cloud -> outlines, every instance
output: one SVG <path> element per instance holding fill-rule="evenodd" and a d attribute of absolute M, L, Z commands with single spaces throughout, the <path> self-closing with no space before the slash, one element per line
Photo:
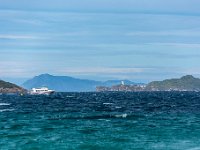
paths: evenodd
<path fill-rule="evenodd" d="M 125 35 L 130 36 L 198 36 L 199 38 L 200 34 L 200 31 L 198 30 L 196 31 L 192 30 L 194 31 L 186 30 L 176 30 L 172 31 L 145 31 L 147 32 L 140 31 L 130 32 Z"/>
<path fill-rule="evenodd" d="M 185 74 L 199 75 L 200 75 L 200 68 L 199 67 L 197 68 L 191 67 L 193 68 L 190 68 L 182 69 L 182 73 Z"/>
<path fill-rule="evenodd" d="M 79 0 L 72 1 L 70 0 L 36 0 L 32 1 L 22 0 L 15 1 L 11 0 L 0 0 L 1 4 L 0 8 L 8 9 L 33 10 L 59 10 L 88 11 L 99 11 L 103 12 L 107 11 L 126 12 L 132 11 L 153 12 L 167 12 L 171 13 L 175 12 L 182 13 L 188 12 L 186 13 L 199 13 L 199 7 L 200 3 L 199 0 L 175 0 L 177 1 L 171 0 L 150 0 L 152 1 L 146 0 L 110 0 L 83 0 L 85 1 Z"/>
<path fill-rule="evenodd" d="M 140 73 L 144 72 L 148 70 L 150 70 L 153 68 L 130 68 L 132 67 L 128 68 L 109 68 L 97 67 L 93 68 L 71 68 L 59 71 L 65 73 L 81 74 L 104 74 L 102 73 L 109 74 L 124 73 Z"/>
<path fill-rule="evenodd" d="M 194 67 L 198 65 L 200 54 L 199 48 L 200 26 L 199 15 L 200 17 L 199 0 L 167 0 L 106 0 L 92 0 L 80 1 L 60 0 L 56 1 L 50 0 L 37 0 L 33 1 L 19 0 L 15 2 L 12 0 L 1 1 L 0 14 L 1 25 L 0 34 L 0 73 L 9 76 L 32 76 L 33 73 L 37 74 L 45 72 L 62 74 L 89 75 L 99 76 L 104 75 L 116 77 L 118 76 L 130 78 L 138 73 L 141 78 L 148 75 L 163 76 L 167 74 L 173 75 L 178 69 L 169 68 L 169 71 L 163 67 L 169 66 L 186 67 Z M 9 62 L 2 64 L 3 59 L 13 61 L 9 66 Z M 155 65 L 162 66 L 163 68 L 155 67 L 155 69 L 150 67 Z M 184 69 L 179 72 L 184 74 Z M 115 66 L 121 66 L 124 68 L 118 68 Z M 144 68 L 139 68 L 142 66 L 147 66 Z M 194 73 L 195 69 L 190 71 Z"/>
<path fill-rule="evenodd" d="M 174 47 L 187 48 L 200 48 L 200 43 L 169 43 L 165 42 L 167 43 L 149 43 L 150 45 L 161 46 L 170 46 Z"/>
<path fill-rule="evenodd" d="M 191 68 L 185 67 L 187 68 L 173 67 L 167 67 L 155 66 L 153 67 L 134 67 L 110 68 L 103 68 L 99 67 L 95 68 L 72 68 L 66 69 L 56 73 L 56 74 L 61 75 L 59 74 L 66 75 L 74 76 L 76 77 L 89 79 L 93 79 L 97 80 L 98 79 L 102 80 L 115 79 L 128 79 L 137 82 L 144 82 L 146 83 L 157 80 L 162 80 L 170 78 L 178 78 L 182 76 L 190 74 L 196 76 L 196 77 L 200 77 L 200 69 L 196 68 Z"/>
<path fill-rule="evenodd" d="M 19 39 L 39 39 L 39 37 L 28 35 L 19 35 L 5 34 L 0 34 L 0 39 L 12 39 L 16 40 Z"/>
<path fill-rule="evenodd" d="M 33 74 L 38 73 L 40 73 L 43 68 L 38 68 L 34 66 L 39 66 L 40 62 L 26 62 L 28 61 L 24 62 L 23 60 L 21 61 L 14 61 L 12 60 L 8 61 L 10 60 L 4 61 L 0 60 L 0 77 L 29 77 Z"/>

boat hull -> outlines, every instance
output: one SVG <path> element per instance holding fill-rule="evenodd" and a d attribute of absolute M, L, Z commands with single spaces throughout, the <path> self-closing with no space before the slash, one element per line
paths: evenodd
<path fill-rule="evenodd" d="M 28 93 L 31 95 L 49 95 L 55 93 L 55 91 L 54 90 L 50 90 L 47 88 L 40 88 L 38 89 L 34 88 Z"/>

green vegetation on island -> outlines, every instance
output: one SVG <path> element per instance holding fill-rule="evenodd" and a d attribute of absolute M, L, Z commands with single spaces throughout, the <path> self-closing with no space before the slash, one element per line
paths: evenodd
<path fill-rule="evenodd" d="M 200 91 L 200 79 L 198 78 L 196 78 L 191 75 L 187 75 L 185 76 L 184 76 L 179 79 L 169 79 L 162 81 L 154 81 L 148 84 L 146 88 L 146 90 L 155 91 Z"/>
<path fill-rule="evenodd" d="M 0 93 L 25 93 L 26 91 L 26 90 L 14 84 L 7 82 L 6 82 L 2 80 L 0 80 Z"/>
<path fill-rule="evenodd" d="M 108 87 L 102 86 L 98 86 L 96 89 L 96 91 L 133 91 L 200 91 L 200 79 L 198 78 L 196 78 L 191 75 L 187 75 L 185 76 L 184 76 L 179 79 L 169 79 L 162 81 L 155 81 L 148 83 L 150 84 L 144 85 L 119 85 Z"/>

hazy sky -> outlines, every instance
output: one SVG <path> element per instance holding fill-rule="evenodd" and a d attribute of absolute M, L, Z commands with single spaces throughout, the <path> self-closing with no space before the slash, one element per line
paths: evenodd
<path fill-rule="evenodd" d="M 200 78 L 200 0 L 36 0 L 32 1 L 28 0 L 0 0 L 0 78 L 8 78 L 12 79 L 23 78 L 28 78 L 43 73 L 48 73 L 56 75 L 66 75 L 84 78 L 101 80 L 112 79 L 129 79 L 135 81 L 146 82 L 152 80 L 159 80 L 171 77 L 179 77 L 186 74 L 192 74 Z"/>

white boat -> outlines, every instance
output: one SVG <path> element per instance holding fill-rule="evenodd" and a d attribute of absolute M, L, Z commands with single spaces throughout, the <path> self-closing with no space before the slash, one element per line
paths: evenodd
<path fill-rule="evenodd" d="M 29 93 L 32 95 L 49 95 L 54 93 L 55 91 L 54 90 L 50 90 L 46 87 L 41 87 L 43 88 L 32 88 L 32 89 Z"/>

